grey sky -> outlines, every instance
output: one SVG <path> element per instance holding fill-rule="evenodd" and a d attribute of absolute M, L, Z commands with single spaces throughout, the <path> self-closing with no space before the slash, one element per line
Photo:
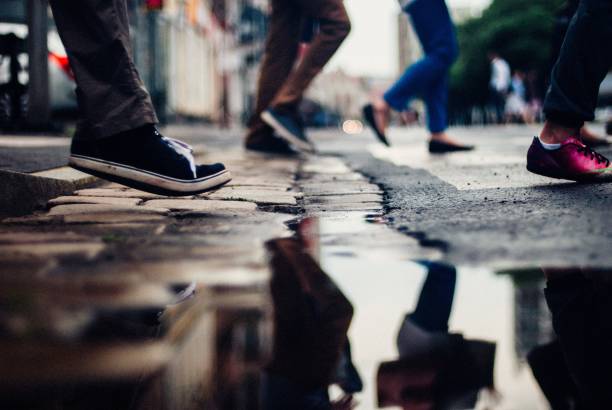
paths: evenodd
<path fill-rule="evenodd" d="M 399 7 L 396 0 L 344 0 L 352 20 L 353 29 L 351 34 L 330 64 L 328 69 L 335 69 L 340 68 L 352 74 L 387 77 L 396 75 L 397 69 L 397 16 L 399 12 Z M 450 7 L 472 6 L 477 7 L 487 5 L 491 0 L 447 0 Z"/>

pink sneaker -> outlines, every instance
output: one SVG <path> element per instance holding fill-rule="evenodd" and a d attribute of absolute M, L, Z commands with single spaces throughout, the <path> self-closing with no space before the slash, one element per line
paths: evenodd
<path fill-rule="evenodd" d="M 538 138 L 535 137 L 527 155 L 527 168 L 530 172 L 547 177 L 577 181 L 591 181 L 607 179 L 612 179 L 612 168 L 608 159 L 588 147 L 578 139 L 571 137 L 564 141 L 559 149 L 553 150 L 547 150 L 543 148 Z"/>

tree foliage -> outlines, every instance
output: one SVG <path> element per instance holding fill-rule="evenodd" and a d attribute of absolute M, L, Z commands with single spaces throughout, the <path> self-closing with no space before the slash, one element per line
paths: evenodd
<path fill-rule="evenodd" d="M 563 0 L 494 0 L 480 17 L 471 19 L 458 26 L 458 36 L 461 54 L 451 73 L 451 109 L 485 104 L 488 96 L 488 84 L 490 76 L 490 65 L 486 55 L 489 50 L 494 50 L 507 60 L 513 69 L 534 70 L 543 75 L 549 70 L 551 47 L 555 15 L 564 2 Z"/>

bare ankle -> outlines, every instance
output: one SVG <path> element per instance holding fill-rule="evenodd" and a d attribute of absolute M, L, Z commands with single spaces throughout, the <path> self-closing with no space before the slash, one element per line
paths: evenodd
<path fill-rule="evenodd" d="M 542 130 L 539 138 L 543 143 L 552 144 L 556 144 L 561 143 L 570 137 L 579 135 L 579 129 L 575 128 L 570 128 L 559 125 L 554 123 L 550 121 L 547 121 L 544 126 Z"/>

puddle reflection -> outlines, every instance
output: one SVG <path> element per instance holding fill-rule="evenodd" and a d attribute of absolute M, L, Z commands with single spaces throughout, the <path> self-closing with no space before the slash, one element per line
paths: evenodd
<path fill-rule="evenodd" d="M 3 280 L 0 295 L 0 409 L 175 410 L 203 409 L 330 410 L 390 408 L 409 410 L 489 409 L 494 410 L 599 410 L 612 408 L 612 356 L 609 347 L 612 330 L 612 279 L 608 270 L 538 268 L 499 272 L 451 266 L 434 260 L 414 260 L 407 244 L 410 239 L 391 231 L 376 218 L 305 219 L 292 226 L 296 235 L 267 243 L 272 273 L 269 286 L 201 287 L 193 283 L 97 283 L 90 278 L 74 285 L 53 281 Z"/>

